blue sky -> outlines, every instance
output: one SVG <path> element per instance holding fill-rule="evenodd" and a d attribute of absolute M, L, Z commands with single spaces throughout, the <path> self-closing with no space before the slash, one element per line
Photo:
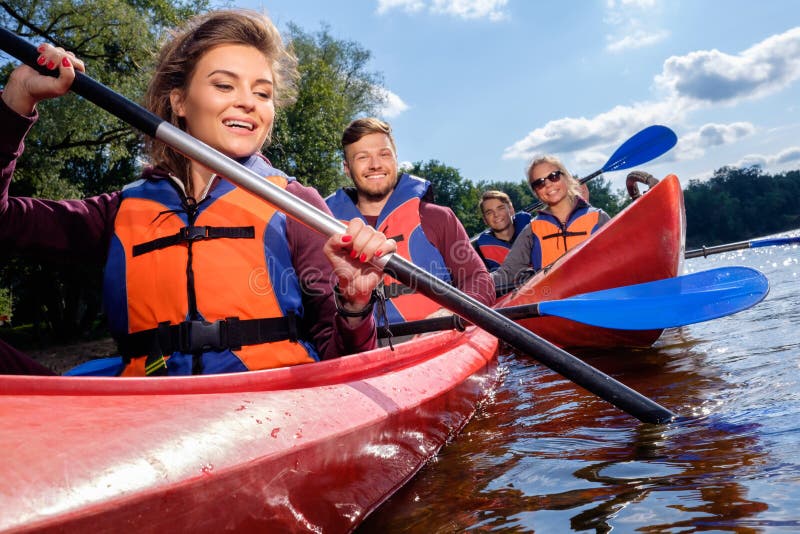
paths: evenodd
<path fill-rule="evenodd" d="M 462 176 L 472 180 L 522 180 L 527 162 L 536 154 L 557 154 L 575 174 L 584 175 L 601 168 L 617 147 L 632 134 L 651 124 L 663 124 L 675 130 L 680 142 L 668 154 L 640 167 L 659 178 L 674 172 L 685 186 L 689 179 L 704 179 L 721 166 L 760 164 L 768 173 L 800 168 L 800 4 L 795 0 L 584 0 L 577 1 L 483 0 L 357 0 L 353 1 L 273 0 L 237 0 L 235 5 L 266 11 L 281 29 L 293 21 L 307 31 L 316 31 L 326 23 L 335 37 L 357 42 L 372 53 L 371 70 L 382 73 L 391 104 L 381 115 L 393 124 L 401 162 L 436 159 L 459 169 Z M 627 170 L 607 174 L 614 189 L 623 187 Z"/>

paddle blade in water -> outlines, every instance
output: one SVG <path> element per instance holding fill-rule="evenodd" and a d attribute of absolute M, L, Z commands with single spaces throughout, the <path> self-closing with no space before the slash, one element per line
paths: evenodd
<path fill-rule="evenodd" d="M 644 330 L 668 328 L 706 321 L 729 315 L 748 308 L 760 302 L 768 293 L 769 285 L 765 276 L 757 270 L 745 267 L 724 267 L 673 278 L 579 295 L 558 301 L 541 302 L 539 308 L 542 314 L 557 316 L 600 327 L 629 330 Z"/>

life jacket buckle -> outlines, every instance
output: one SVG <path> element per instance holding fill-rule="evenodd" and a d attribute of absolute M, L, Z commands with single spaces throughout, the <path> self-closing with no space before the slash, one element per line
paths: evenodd
<path fill-rule="evenodd" d="M 179 232 L 183 240 L 192 241 L 204 239 L 208 237 L 208 227 L 204 226 L 188 226 L 186 227 L 182 227 Z"/>
<path fill-rule="evenodd" d="M 179 323 L 178 340 L 178 351 L 188 353 L 224 350 L 228 346 L 227 337 L 227 322 L 222 320 L 218 320 L 212 323 L 205 321 L 186 321 Z"/>

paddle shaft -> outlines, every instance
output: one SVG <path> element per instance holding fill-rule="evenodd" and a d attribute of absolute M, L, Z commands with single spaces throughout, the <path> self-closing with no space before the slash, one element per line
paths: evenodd
<path fill-rule="evenodd" d="M 464 330 L 468 324 L 459 315 L 450 315 L 430 318 L 393 324 L 389 326 L 378 327 L 378 337 L 387 338 L 393 336 L 404 336 L 451 329 Z M 507 319 L 516 320 L 538 317 L 545 315 L 540 312 L 538 303 L 533 303 L 503 308 L 494 308 L 497 312 Z"/>
<path fill-rule="evenodd" d="M 653 423 L 665 423 L 674 419 L 675 414 L 563 350 L 553 345 L 491 308 L 464 294 L 443 281 L 396 255 L 392 255 L 383 270 L 398 280 L 424 294 L 433 300 L 504 341 L 520 354 L 527 354 L 556 372 L 644 422 Z"/>
<path fill-rule="evenodd" d="M 421 292 L 439 304 L 460 315 L 511 345 L 520 353 L 530 355 L 553 370 L 640 420 L 649 423 L 664 423 L 675 419 L 675 414 L 582 361 L 547 342 L 486 306 L 394 253 L 377 263 L 388 273 L 404 284 Z M 344 232 L 346 227 L 330 215 L 306 203 L 231 159 L 80 72 L 76 72 L 76 80 L 72 87 L 73 91 L 150 136 L 154 137 L 195 161 L 213 170 L 244 189 L 266 200 L 288 215 L 326 236 Z M 46 72 L 35 63 L 38 53 L 33 46 L 4 28 L 0 28 L 0 48 L 41 72 Z"/>
<path fill-rule="evenodd" d="M 789 244 L 800 243 L 800 236 L 795 237 L 775 238 L 770 238 L 732 243 L 709 247 L 704 246 L 699 249 L 690 250 L 685 252 L 685 258 L 688 259 L 699 257 L 706 257 L 710 255 L 732 251 L 753 248 L 757 248 L 769 246 L 777 246 Z"/>

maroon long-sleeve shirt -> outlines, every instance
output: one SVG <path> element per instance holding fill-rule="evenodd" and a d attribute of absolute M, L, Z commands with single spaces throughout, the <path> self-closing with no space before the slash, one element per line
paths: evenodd
<path fill-rule="evenodd" d="M 441 254 L 452 277 L 452 284 L 461 291 L 488 306 L 493 305 L 496 299 L 494 282 L 484 263 L 471 245 L 466 230 L 450 208 L 425 201 L 421 201 L 419 206 L 420 224 L 426 237 Z M 364 216 L 368 223 L 374 227 L 379 216 Z"/>
<path fill-rule="evenodd" d="M 55 201 L 35 198 L 9 197 L 8 191 L 18 158 L 24 150 L 24 137 L 36 121 L 37 116 L 21 116 L 9 108 L 0 100 L 0 222 L 0 248 L 4 255 L 14 253 L 55 259 L 91 261 L 104 263 L 114 228 L 114 222 L 120 203 L 120 193 L 116 192 L 79 200 Z M 316 346 L 320 357 L 326 359 L 370 349 L 376 346 L 376 334 L 374 322 L 371 315 L 352 327 L 336 313 L 332 290 L 333 275 L 330 264 L 322 251 L 326 238 L 293 219 L 288 219 L 286 233 L 294 265 L 303 288 L 304 325 Z M 329 214 L 328 208 L 316 190 L 292 180 L 286 190 Z"/>

